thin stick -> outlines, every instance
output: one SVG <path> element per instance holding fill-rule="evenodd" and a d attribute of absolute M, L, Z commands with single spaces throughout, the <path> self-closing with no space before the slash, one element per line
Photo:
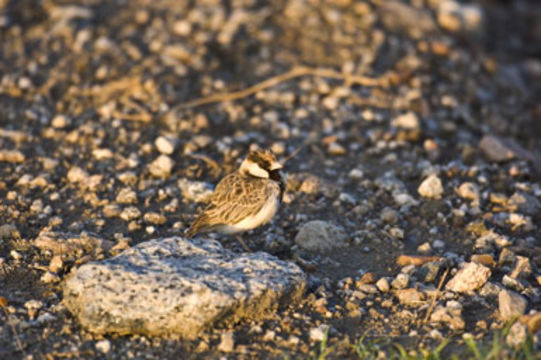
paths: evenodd
<path fill-rule="evenodd" d="M 187 155 L 187 156 L 204 161 L 207 164 L 217 172 L 217 174 L 219 174 L 221 170 L 219 165 L 213 160 L 207 156 L 206 155 L 191 153 Z"/>
<path fill-rule="evenodd" d="M 7 301 L 2 297 L 0 297 L 0 305 L 2 308 L 4 312 L 15 336 L 16 341 L 19 348 L 21 352 L 25 353 L 17 331 L 15 326 L 12 321 L 11 317 L 6 308 Z"/>
<path fill-rule="evenodd" d="M 447 268 L 444 273 L 441 279 L 440 280 L 439 284 L 433 298 L 423 322 L 426 323 L 428 320 L 432 312 L 440 292 L 440 291 L 447 276 L 450 268 Z"/>
<path fill-rule="evenodd" d="M 331 69 L 319 68 L 313 68 L 302 66 L 296 66 L 289 71 L 279 75 L 270 78 L 245 89 L 233 92 L 212 95 L 182 103 L 174 107 L 171 111 L 196 107 L 207 104 L 241 99 L 281 83 L 297 77 L 308 75 L 324 77 L 344 80 L 347 84 L 357 84 L 365 86 L 389 86 L 389 76 L 385 76 L 378 78 L 374 78 L 357 75 L 347 74 L 341 73 Z"/>
<path fill-rule="evenodd" d="M 284 159 L 281 162 L 282 165 L 284 165 L 290 160 L 294 157 L 298 155 L 298 154 L 307 144 L 313 140 L 310 136 L 308 137 L 289 155 Z"/>

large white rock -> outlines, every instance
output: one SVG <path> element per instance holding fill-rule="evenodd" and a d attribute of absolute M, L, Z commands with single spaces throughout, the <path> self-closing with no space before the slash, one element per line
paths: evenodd
<path fill-rule="evenodd" d="M 187 240 L 179 237 L 173 237 L 145 242 L 125 251 L 118 256 L 102 261 L 88 263 L 73 271 L 67 278 L 63 286 L 64 303 L 88 331 L 95 333 L 104 333 L 161 335 L 176 334 L 189 338 L 195 337 L 206 329 L 217 324 L 232 324 L 244 318 L 257 319 L 274 310 L 281 304 L 295 301 L 302 296 L 306 284 L 305 275 L 295 264 L 280 260 L 266 253 L 235 254 L 223 248 L 217 241 L 204 239 Z"/>

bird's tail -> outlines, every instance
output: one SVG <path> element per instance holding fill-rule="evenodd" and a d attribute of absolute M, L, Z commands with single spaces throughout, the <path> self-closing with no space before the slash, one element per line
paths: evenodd
<path fill-rule="evenodd" d="M 192 225 L 194 224 L 192 224 L 189 229 L 185 232 L 185 236 L 188 240 L 189 239 L 193 237 L 198 233 L 198 229 L 197 228 Z"/>

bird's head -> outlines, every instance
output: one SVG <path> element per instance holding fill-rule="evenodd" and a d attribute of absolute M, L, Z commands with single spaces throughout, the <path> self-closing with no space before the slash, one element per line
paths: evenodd
<path fill-rule="evenodd" d="M 282 164 L 278 162 L 274 154 L 268 150 L 264 150 L 259 149 L 250 151 L 247 157 L 245 158 L 240 167 L 240 172 L 245 175 L 248 175 L 261 178 L 268 178 L 272 177 L 272 174 L 278 172 L 282 168 Z"/>

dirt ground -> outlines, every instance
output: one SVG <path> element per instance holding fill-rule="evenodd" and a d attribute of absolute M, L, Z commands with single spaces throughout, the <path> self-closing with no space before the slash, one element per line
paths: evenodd
<path fill-rule="evenodd" d="M 312 358 L 318 354 L 323 332 L 328 331 L 329 358 L 362 358 L 355 346 L 360 338 L 401 344 L 408 350 L 434 347 L 447 337 L 453 341 L 444 354 L 464 353 L 463 333 L 469 333 L 482 344 L 505 326 L 498 302 L 498 289 L 510 289 L 527 300 L 522 316 L 534 316 L 541 305 L 541 177 L 541 4 L 534 0 L 485 0 L 462 2 L 443 0 L 327 0 L 261 1 L 85 0 L 0 0 L 0 301 L 0 359 L 119 358 Z M 90 334 L 83 329 L 62 304 L 62 279 L 79 264 L 110 257 L 144 240 L 182 234 L 202 205 L 183 191 L 180 180 L 205 182 L 209 187 L 237 166 L 252 144 L 270 148 L 282 159 L 302 147 L 284 168 L 288 176 L 286 201 L 273 223 L 244 236 L 250 247 L 302 265 L 309 281 L 304 301 L 284 307 L 264 321 L 248 321 L 228 329 L 216 328 L 193 340 Z M 299 249 L 294 240 L 300 225 L 310 220 L 324 220 L 345 229 L 347 246 L 327 253 L 312 254 Z M 465 294 L 443 288 L 464 262 L 481 262 L 492 271 L 488 283 Z M 458 301 L 461 310 L 439 320 L 425 321 L 435 292 L 442 285 L 435 304 L 445 310 Z M 434 175 L 443 185 L 420 190 L 428 175 Z M 414 289 L 419 305 L 401 297 L 403 289 Z M 234 346 L 229 349 L 220 346 L 226 333 L 234 333 Z M 224 247 L 242 251 L 233 238 L 221 237 Z M 421 256 L 416 260 L 397 261 L 400 255 Z M 528 264 L 530 271 L 516 270 L 519 262 Z M 380 278 L 391 284 L 387 291 L 382 290 Z M 400 286 L 400 274 L 405 274 L 410 281 Z"/>

